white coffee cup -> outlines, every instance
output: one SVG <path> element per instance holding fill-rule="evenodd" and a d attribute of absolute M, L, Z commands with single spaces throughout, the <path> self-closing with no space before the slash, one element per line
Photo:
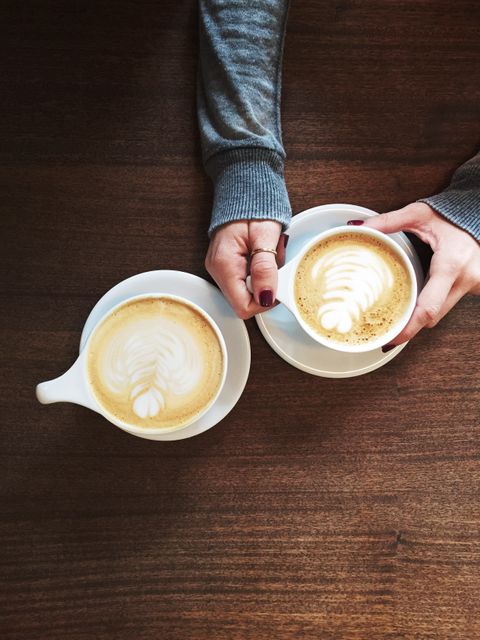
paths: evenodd
<path fill-rule="evenodd" d="M 411 261 L 400 245 L 387 235 L 376 230 L 366 227 L 345 225 L 332 228 L 319 234 L 309 241 L 294 258 L 278 271 L 278 286 L 276 298 L 290 310 L 303 330 L 313 339 L 324 346 L 341 352 L 358 353 L 371 351 L 387 344 L 401 332 L 408 322 L 415 307 L 417 295 L 417 280 Z M 353 236 L 367 236 L 377 239 L 391 249 L 405 267 L 410 281 L 410 296 L 404 312 L 392 326 L 390 330 L 376 339 L 372 339 L 365 343 L 360 344 L 342 343 L 330 340 L 313 330 L 303 319 L 297 306 L 294 292 L 297 269 L 301 261 L 311 248 L 322 241 L 340 234 L 347 234 Z"/>
<path fill-rule="evenodd" d="M 227 371 L 228 361 L 227 351 L 224 339 L 217 325 L 210 315 L 200 307 L 189 300 L 177 295 L 158 293 L 149 293 L 131 297 L 121 302 L 111 309 L 100 318 L 93 329 L 79 356 L 71 368 L 58 378 L 38 384 L 36 388 L 36 396 L 40 403 L 47 404 L 58 402 L 70 402 L 84 406 L 98 413 L 123 430 L 133 435 L 143 436 L 147 433 L 151 435 L 162 434 L 185 428 L 197 420 L 207 412 L 217 399 L 224 385 Z M 190 419 L 175 426 L 158 428 L 152 427 L 143 427 L 125 422 L 119 419 L 102 406 L 97 399 L 88 374 L 88 359 L 89 349 L 98 327 L 121 307 L 130 303 L 147 298 L 159 298 L 179 302 L 197 312 L 208 324 L 216 335 L 221 350 L 223 363 L 221 377 L 217 391 L 207 404 Z"/>

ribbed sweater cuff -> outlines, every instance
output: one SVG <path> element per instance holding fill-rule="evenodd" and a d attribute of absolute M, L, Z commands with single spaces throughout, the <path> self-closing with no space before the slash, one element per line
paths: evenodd
<path fill-rule="evenodd" d="M 437 195 L 418 200 L 427 204 L 451 222 L 471 234 L 476 240 L 480 242 L 480 194 L 478 190 L 474 189 L 470 191 L 453 189 L 449 189 Z"/>
<path fill-rule="evenodd" d="M 209 236 L 221 225 L 234 221 L 249 219 L 264 219 L 275 220 L 281 223 L 285 229 L 289 225 L 291 218 L 291 209 L 284 177 L 284 160 L 277 152 L 263 148 L 248 147 L 229 150 L 212 156 L 204 165 L 214 184 L 214 201 Z"/>

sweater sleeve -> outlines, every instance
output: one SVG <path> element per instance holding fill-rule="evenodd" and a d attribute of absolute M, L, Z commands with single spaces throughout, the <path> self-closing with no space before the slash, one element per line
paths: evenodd
<path fill-rule="evenodd" d="M 451 222 L 468 232 L 478 241 L 480 241 L 480 152 L 456 170 L 448 187 L 441 193 L 420 200 L 428 205 Z"/>
<path fill-rule="evenodd" d="M 222 224 L 241 219 L 267 219 L 279 221 L 286 229 L 291 217 L 291 210 L 284 177 L 285 154 L 281 136 L 280 111 L 281 71 L 284 36 L 289 0 L 260 0 L 254 4 L 246 0 L 199 0 L 200 38 L 200 58 L 197 97 L 197 108 L 204 166 L 214 185 L 214 199 L 209 235 Z"/>

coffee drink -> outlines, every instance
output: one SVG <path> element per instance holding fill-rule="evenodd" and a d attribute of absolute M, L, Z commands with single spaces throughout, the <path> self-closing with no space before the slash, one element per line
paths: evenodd
<path fill-rule="evenodd" d="M 394 250 L 380 239 L 369 235 L 340 232 L 319 241 L 303 256 L 296 270 L 294 288 L 295 303 L 302 319 L 317 335 L 334 344 L 356 346 L 372 342 L 387 334 L 406 312 L 412 295 L 412 286 L 409 273 L 404 263 Z"/>
<path fill-rule="evenodd" d="M 87 365 L 89 383 L 100 406 L 118 420 L 132 426 L 148 428 L 177 428 L 194 421 L 215 399 L 222 383 L 224 371 L 224 358 L 221 343 L 215 330 L 206 317 L 193 307 L 175 298 L 150 296 L 134 299 L 120 306 L 104 319 L 96 329 L 89 343 Z"/>

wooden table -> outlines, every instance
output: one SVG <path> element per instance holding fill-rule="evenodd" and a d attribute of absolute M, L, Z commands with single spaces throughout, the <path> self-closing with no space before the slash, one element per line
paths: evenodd
<path fill-rule="evenodd" d="M 202 170 L 195 114 L 196 8 L 193 1 L 17 2 L 1 2 L 1 231 L 2 235 L 1 392 L 0 638 L 5 639 L 117 640 L 404 639 L 480 639 L 480 459 L 478 299 L 467 297 L 433 330 L 424 330 L 391 364 L 364 377 L 336 380 L 309 376 L 283 362 L 267 345 L 253 320 L 247 323 L 253 355 L 250 377 L 242 399 L 224 421 L 200 437 L 171 443 L 154 443 L 126 435 L 89 410 L 70 404 L 40 406 L 33 395 L 36 383 L 61 373 L 74 360 L 83 323 L 98 297 L 123 278 L 152 269 L 179 269 L 207 277 L 203 267 L 212 190 Z M 322 202 L 352 202 L 384 212 L 442 189 L 454 169 L 479 149 L 480 5 L 473 0 L 307 1 L 292 4 L 284 63 L 283 122 L 288 184 L 295 213 Z"/>

